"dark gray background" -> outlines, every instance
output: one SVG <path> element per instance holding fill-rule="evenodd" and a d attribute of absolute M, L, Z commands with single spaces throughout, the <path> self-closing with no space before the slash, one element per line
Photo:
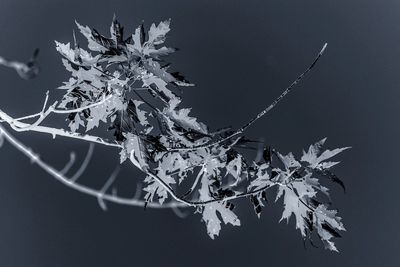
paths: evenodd
<path fill-rule="evenodd" d="M 231 125 L 238 127 L 270 102 L 308 65 L 325 41 L 329 43 L 328 50 L 315 70 L 271 113 L 248 131 L 248 137 L 262 137 L 280 151 L 300 153 L 302 148 L 327 135 L 329 147 L 353 146 L 339 158 L 342 162 L 334 171 L 345 181 L 348 190 L 345 194 L 337 185 L 330 185 L 334 202 L 348 230 L 337 243 L 340 254 L 310 247 L 304 249 L 299 232 L 295 230 L 294 221 L 278 223 L 282 210 L 281 203 L 268 205 L 259 221 L 248 203 L 241 204 L 237 210 L 242 222 L 242 227 L 223 226 L 219 239 L 209 239 L 198 214 L 182 220 L 168 210 L 146 210 L 109 204 L 109 212 L 102 212 L 95 199 L 74 191 L 57 182 L 7 143 L 1 148 L 0 211 L 0 266 L 302 266 L 399 266 L 399 167 L 400 129 L 398 120 L 400 95 L 400 2 L 396 0 L 376 1 L 354 0 L 204 1 L 32 1 L 0 0 L 0 54 L 13 59 L 25 60 L 36 47 L 40 47 L 41 76 L 32 81 L 20 80 L 12 70 L 0 68 L 1 93 L 0 108 L 15 116 L 39 111 L 46 90 L 58 87 L 68 76 L 55 49 L 53 40 L 71 41 L 75 18 L 85 25 L 90 25 L 103 32 L 107 32 L 114 12 L 130 33 L 143 19 L 148 24 L 168 18 L 172 18 L 172 30 L 167 43 L 182 50 L 170 58 L 176 70 L 183 71 L 196 86 L 185 91 L 185 105 L 193 107 L 193 113 L 212 127 Z M 14 134 L 59 169 L 63 167 L 71 150 L 78 152 L 81 159 L 87 147 L 86 143 L 58 138 L 54 140 L 44 134 Z M 84 179 L 100 186 L 118 162 L 117 150 L 96 146 L 96 155 Z M 126 181 L 125 191 L 144 177 L 127 165 L 121 174 L 121 185 Z M 52 91 L 54 99 L 61 93 Z"/>

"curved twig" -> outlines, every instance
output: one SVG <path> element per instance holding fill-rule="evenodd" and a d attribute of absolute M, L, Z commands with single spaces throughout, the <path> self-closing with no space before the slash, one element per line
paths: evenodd
<path fill-rule="evenodd" d="M 63 175 L 67 173 L 73 165 L 75 163 L 76 155 L 74 152 L 71 152 L 70 154 L 70 158 L 69 162 L 65 165 L 65 167 L 59 172 Z"/>
<path fill-rule="evenodd" d="M 52 176 L 57 180 L 65 185 L 78 191 L 82 193 L 87 194 L 93 196 L 97 198 L 101 192 L 91 188 L 71 181 L 57 170 L 45 162 L 40 159 L 40 157 L 10 134 L 0 124 L 0 133 L 7 141 L 21 152 L 45 171 Z M 126 198 L 114 195 L 107 194 L 103 194 L 102 199 L 115 203 L 125 205 L 143 207 L 144 205 L 144 201 L 133 198 Z M 158 203 L 148 203 L 147 207 L 156 208 L 166 208 L 181 207 L 185 207 L 187 206 L 180 203 L 174 202 L 170 202 L 162 205 Z"/>
<path fill-rule="evenodd" d="M 93 154 L 94 148 L 94 144 L 92 143 L 90 143 L 88 151 L 84 160 L 80 167 L 77 171 L 70 179 L 70 181 L 75 182 L 76 182 L 86 169 L 90 161 Z"/>
<path fill-rule="evenodd" d="M 107 207 L 103 198 L 102 197 L 107 191 L 109 188 L 114 182 L 117 177 L 120 170 L 120 166 L 118 165 L 114 170 L 113 172 L 100 191 L 100 193 L 97 198 L 98 200 L 98 202 L 101 208 L 105 211 L 107 210 Z"/>
<path fill-rule="evenodd" d="M 203 145 L 194 146 L 190 147 L 175 148 L 171 148 L 167 149 L 169 152 L 184 151 L 200 149 L 207 148 L 217 145 L 226 141 L 236 136 L 241 134 L 258 120 L 265 115 L 270 111 L 290 92 L 292 88 L 300 82 L 312 69 L 318 61 L 323 54 L 327 46 L 326 42 L 310 66 L 293 81 L 270 105 L 259 113 L 247 123 L 237 130 L 231 134 L 226 137 L 216 141 Z"/>

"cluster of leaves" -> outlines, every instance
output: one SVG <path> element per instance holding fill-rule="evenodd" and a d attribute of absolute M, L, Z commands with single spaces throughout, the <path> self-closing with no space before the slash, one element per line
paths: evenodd
<path fill-rule="evenodd" d="M 240 151 L 243 146 L 249 146 L 249 140 L 242 137 L 228 138 L 222 142 L 214 142 L 229 136 L 232 132 L 229 128 L 210 132 L 206 125 L 189 115 L 190 108 L 181 108 L 181 97 L 177 88 L 183 86 L 193 86 L 180 73 L 170 71 L 169 66 L 163 58 L 176 50 L 163 45 L 167 34 L 170 30 L 170 21 L 162 21 L 158 25 L 152 24 L 148 32 L 142 24 L 129 36 L 125 39 L 123 28 L 115 17 L 110 28 L 110 37 L 105 37 L 95 30 L 77 23 L 78 28 L 88 42 L 88 51 L 81 48 L 74 37 L 74 45 L 56 42 L 57 50 L 62 54 L 64 67 L 71 73 L 71 78 L 59 88 L 67 91 L 58 108 L 72 109 L 81 108 L 82 111 L 69 114 L 69 126 L 72 132 L 78 131 L 82 127 L 86 132 L 100 126 L 101 122 L 110 125 L 109 129 L 113 129 L 116 142 L 122 144 L 123 148 L 120 153 L 121 163 L 128 159 L 146 174 L 145 201 L 158 201 L 162 204 L 167 200 L 171 192 L 175 192 L 175 198 L 196 207 L 206 225 L 209 236 L 213 238 L 219 234 L 222 222 L 237 226 L 241 223 L 234 211 L 233 199 L 248 198 L 254 207 L 255 212 L 259 216 L 267 198 L 267 188 L 278 187 L 276 199 L 283 198 L 284 208 L 282 219 L 289 219 L 293 213 L 296 219 L 296 226 L 304 238 L 310 238 L 314 229 L 328 250 L 336 250 L 331 238 L 340 236 L 338 231 L 345 229 L 335 210 L 328 210 L 329 200 L 328 189 L 320 184 L 319 179 L 323 177 L 339 183 L 341 181 L 328 170 L 338 162 L 326 161 L 345 149 L 327 150 L 321 153 L 320 149 L 325 139 L 313 145 L 297 160 L 291 153 L 285 156 L 272 149 L 265 148 L 263 159 L 257 162 L 248 160 Z M 191 187 L 178 197 L 178 191 L 188 184 Z M 320 195 L 325 195 L 326 201 L 322 203 Z"/>

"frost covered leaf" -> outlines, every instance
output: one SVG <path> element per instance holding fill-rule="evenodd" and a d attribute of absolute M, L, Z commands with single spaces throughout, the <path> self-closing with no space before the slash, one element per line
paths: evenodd
<path fill-rule="evenodd" d="M 183 181 L 186 176 L 187 176 L 189 169 L 192 165 L 189 161 L 184 159 L 179 153 L 169 153 L 165 155 L 158 161 L 158 165 L 157 169 L 158 169 L 160 173 L 162 171 L 165 175 L 169 174 L 174 173 L 177 175 L 179 179 L 179 183 Z"/>
<path fill-rule="evenodd" d="M 168 193 L 164 187 L 157 181 L 153 178 L 149 176 L 148 175 L 144 181 L 148 184 L 147 186 L 142 189 L 146 192 L 147 192 L 145 196 L 144 197 L 146 201 L 148 201 L 152 202 L 156 195 L 160 204 L 163 204 L 164 202 L 168 197 Z M 175 184 L 176 183 L 174 179 L 171 176 L 167 175 L 159 175 L 158 177 L 164 181 L 167 185 Z"/>
<path fill-rule="evenodd" d="M 75 65 L 76 66 L 89 66 L 95 63 L 96 63 L 99 58 L 99 56 L 94 57 L 88 52 L 82 49 L 77 47 L 73 49 L 70 47 L 70 43 L 64 44 L 60 42 L 56 41 L 55 40 L 56 46 L 56 50 L 71 63 Z M 68 66 L 65 67 L 69 68 Z"/>
<path fill-rule="evenodd" d="M 68 126 L 69 126 L 72 132 L 76 132 L 79 128 L 80 126 L 84 126 L 85 125 L 83 120 L 81 119 L 79 114 L 77 113 L 76 113 L 73 120 L 71 120 Z"/>
<path fill-rule="evenodd" d="M 144 102 L 137 100 L 131 100 L 129 103 L 128 107 L 132 110 L 132 114 L 134 114 L 134 117 L 140 125 L 145 126 L 145 127 L 150 125 L 146 115 L 148 113 L 138 107 L 144 104 Z"/>
<path fill-rule="evenodd" d="M 114 137 L 115 135 L 117 141 L 123 141 L 126 139 L 125 134 L 128 134 L 132 132 L 134 128 L 134 122 L 138 122 L 138 118 L 136 110 L 136 108 L 133 101 L 129 101 L 125 108 L 120 108 L 116 110 L 115 114 L 115 118 L 113 118 L 112 124 L 109 129 L 114 129 Z"/>
<path fill-rule="evenodd" d="M 284 156 L 279 153 L 277 153 L 280 159 L 284 165 L 287 170 L 291 168 L 293 168 L 300 167 L 301 165 L 294 157 L 293 153 L 290 153 Z"/>
<path fill-rule="evenodd" d="M 165 39 L 166 39 L 166 35 L 170 30 L 170 19 L 165 21 L 160 22 L 157 26 L 153 23 L 150 28 L 148 35 L 149 36 L 148 41 L 149 44 L 158 45 L 164 43 Z"/>
<path fill-rule="evenodd" d="M 258 165 L 256 170 L 257 170 L 254 176 L 257 178 L 253 179 L 248 187 L 248 191 L 253 190 L 251 191 L 259 190 L 266 187 L 274 184 L 271 180 L 269 175 L 268 170 L 270 170 L 270 165 L 266 163 L 262 163 L 264 164 Z"/>
<path fill-rule="evenodd" d="M 230 223 L 234 226 L 240 226 L 240 221 L 237 216 L 233 211 L 226 207 L 226 203 L 225 205 L 224 202 L 214 202 L 203 205 L 200 210 L 202 213 L 202 219 L 206 225 L 208 235 L 213 239 L 218 236 L 221 229 L 221 219 L 226 224 Z M 211 199 L 210 197 L 208 188 L 209 184 L 209 180 L 207 175 L 203 175 L 201 182 L 201 187 L 199 191 L 200 195 L 200 200 L 206 201 Z"/>
<path fill-rule="evenodd" d="M 165 109 L 164 112 L 169 118 L 169 119 L 182 127 L 186 130 L 192 130 L 201 134 L 206 135 L 208 134 L 208 131 L 207 126 L 200 122 L 197 122 L 197 118 L 191 117 L 189 115 L 191 109 L 187 108 L 183 108 L 185 109 L 178 109 L 180 110 L 172 109 L 174 110 L 169 109 Z"/>
<path fill-rule="evenodd" d="M 130 133 L 124 135 L 126 139 L 124 143 L 124 147 L 120 153 L 120 159 L 121 163 L 125 161 L 128 157 L 134 165 L 140 169 L 145 171 L 148 167 L 148 159 L 147 154 L 144 143 L 143 142 L 139 137 Z"/>
<path fill-rule="evenodd" d="M 308 162 L 310 168 L 321 169 L 328 169 L 339 163 L 340 162 L 322 162 L 340 153 L 345 150 L 350 148 L 351 147 L 337 148 L 339 149 L 330 150 L 326 150 L 318 156 L 319 152 L 320 154 L 320 149 L 327 139 L 325 138 L 318 142 L 313 145 L 310 145 L 308 152 L 303 151 L 303 155 L 301 159 L 301 161 L 306 162 Z"/>
<path fill-rule="evenodd" d="M 308 216 L 309 208 L 303 203 L 304 196 L 313 197 L 316 193 L 311 187 L 307 187 L 298 182 L 297 185 L 293 185 L 293 189 L 285 186 L 279 186 L 276 200 L 278 200 L 283 194 L 284 198 L 284 211 L 280 220 L 286 219 L 287 223 L 292 214 L 296 215 L 295 216 L 296 224 L 296 229 L 299 229 L 303 237 L 307 237 L 306 236 L 307 225 L 305 220 Z M 293 190 L 297 190 L 297 194 L 295 191 Z"/>
<path fill-rule="evenodd" d="M 218 236 L 221 229 L 221 221 L 219 217 L 220 216 L 225 224 L 231 223 L 234 226 L 240 226 L 240 221 L 234 212 L 221 203 L 219 202 L 215 202 L 204 205 L 202 216 L 202 220 L 206 223 L 207 231 L 208 235 L 213 239 Z"/>
<path fill-rule="evenodd" d="M 328 189 L 320 184 L 318 179 L 312 177 L 313 173 L 307 171 L 303 177 L 299 176 L 295 179 L 289 179 L 289 177 L 282 179 L 283 183 L 278 184 L 278 190 L 276 198 L 276 201 L 283 196 L 284 210 L 280 221 L 284 219 L 289 220 L 292 214 L 294 214 L 296 223 L 296 229 L 299 229 L 303 238 L 311 238 L 310 233 L 316 228 L 319 237 L 327 249 L 334 250 L 336 251 L 334 244 L 330 239 L 333 237 L 341 237 L 337 230 L 344 230 L 343 224 L 340 222 L 341 218 L 336 216 L 336 211 L 327 210 L 325 205 L 320 203 L 317 199 L 317 193 L 321 192 L 329 197 Z"/>
<path fill-rule="evenodd" d="M 100 52 L 104 52 L 114 45 L 114 42 L 110 39 L 105 37 L 100 34 L 95 30 L 90 29 L 88 26 L 83 26 L 76 22 L 76 24 L 80 31 L 86 38 L 88 41 L 88 48 L 93 51 Z"/>
<path fill-rule="evenodd" d="M 346 231 L 341 221 L 341 217 L 336 216 L 337 212 L 336 210 L 328 210 L 325 205 L 320 204 L 315 210 L 315 215 L 313 218 L 313 223 L 317 230 L 319 236 L 327 249 L 332 250 L 338 252 L 338 251 L 335 245 L 331 240 L 332 237 L 340 237 L 340 234 L 336 231 Z"/>
<path fill-rule="evenodd" d="M 126 107 L 119 97 L 112 97 L 112 98 L 104 102 L 104 103 L 91 108 L 90 109 L 90 115 L 87 120 L 87 127 L 86 131 L 88 131 L 94 128 L 99 126 L 99 122 L 102 121 L 106 123 L 109 117 L 115 112 L 119 112 L 123 110 L 125 110 Z"/>
<path fill-rule="evenodd" d="M 123 42 L 123 28 L 118 21 L 117 22 L 115 15 L 114 17 L 110 28 L 110 32 L 111 38 L 112 39 L 114 43 L 118 45 L 119 43 Z"/>
<path fill-rule="evenodd" d="M 226 172 L 225 177 L 226 175 L 230 175 L 234 178 L 235 182 L 230 186 L 234 186 L 242 180 L 241 175 L 243 171 L 244 165 L 244 161 L 242 155 L 238 154 L 234 156 L 233 155 L 233 159 L 230 158 L 228 159 L 226 167 Z M 229 153 L 228 156 L 229 157 Z"/>
<path fill-rule="evenodd" d="M 257 216 L 260 218 L 261 212 L 264 206 L 264 202 L 267 200 L 265 190 L 274 185 L 268 172 L 270 169 L 269 163 L 264 163 L 260 165 L 256 165 L 255 179 L 251 181 L 248 187 L 247 192 L 257 191 L 249 197 L 252 203 Z"/>

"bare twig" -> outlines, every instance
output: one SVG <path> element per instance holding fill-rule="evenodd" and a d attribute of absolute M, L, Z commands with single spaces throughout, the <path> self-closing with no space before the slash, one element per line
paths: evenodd
<path fill-rule="evenodd" d="M 0 134 L 12 145 L 29 158 L 32 162 L 36 164 L 49 174 L 62 183 L 67 186 L 76 190 L 82 193 L 93 196 L 97 198 L 100 193 L 100 191 L 74 182 L 60 173 L 60 172 L 45 162 L 40 159 L 40 157 L 10 134 L 0 124 Z M 144 201 L 133 198 L 126 198 L 114 195 L 104 193 L 102 196 L 102 199 L 115 203 L 125 205 L 142 207 L 144 205 Z M 155 203 L 148 203 L 148 207 L 153 208 L 164 208 L 183 207 L 187 206 L 180 203 L 174 202 L 169 202 L 162 205 Z"/>
<path fill-rule="evenodd" d="M 70 159 L 69 161 L 65 166 L 60 172 L 63 176 L 64 175 L 68 172 L 75 162 L 76 156 L 77 155 L 73 152 L 71 152 L 70 155 Z"/>
<path fill-rule="evenodd" d="M 107 191 L 108 189 L 114 182 L 117 177 L 120 170 L 120 166 L 118 165 L 113 172 L 100 191 L 100 193 L 97 198 L 98 200 L 98 202 L 101 208 L 105 211 L 107 210 L 107 207 L 104 201 L 103 196 Z"/>
<path fill-rule="evenodd" d="M 80 167 L 77 171 L 70 179 L 70 181 L 75 182 L 76 182 L 86 169 L 92 157 L 94 149 L 94 144 L 92 143 L 90 143 L 88 151 L 84 160 Z"/>

